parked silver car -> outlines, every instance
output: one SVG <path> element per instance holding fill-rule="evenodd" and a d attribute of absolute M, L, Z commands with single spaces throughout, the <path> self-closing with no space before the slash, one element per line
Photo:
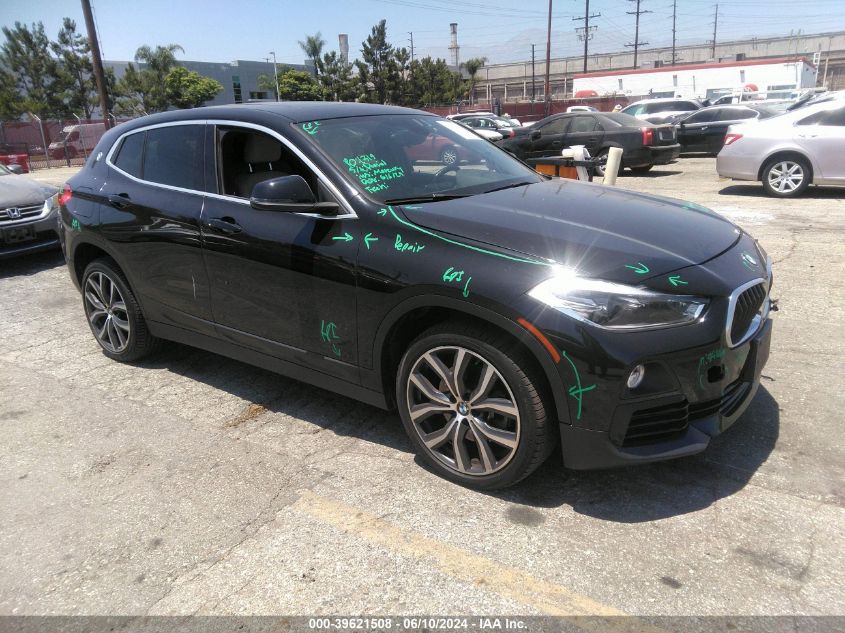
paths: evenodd
<path fill-rule="evenodd" d="M 36 182 L 25 176 L 15 174 L 3 165 L 0 165 L 0 259 L 57 247 L 59 246 L 59 239 L 56 212 L 56 188 Z"/>
<path fill-rule="evenodd" d="M 724 145 L 717 158 L 717 170 L 720 176 L 741 180 L 762 181 L 766 193 L 779 197 L 797 197 L 811 184 L 822 185 L 845 185 L 845 102 L 833 100 L 798 109 L 769 119 L 751 124 L 732 125 L 728 129 Z"/>

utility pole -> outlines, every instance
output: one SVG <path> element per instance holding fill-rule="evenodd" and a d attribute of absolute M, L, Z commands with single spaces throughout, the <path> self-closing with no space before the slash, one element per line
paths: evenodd
<path fill-rule="evenodd" d="M 98 90 L 101 109 L 106 128 L 111 127 L 109 123 L 109 112 L 106 88 L 106 84 L 102 62 L 101 54 L 92 12 L 89 0 L 82 0 L 82 7 L 88 35 L 88 39 L 96 85 Z"/>
<path fill-rule="evenodd" d="M 673 67 L 676 63 L 676 18 L 677 0 L 673 0 L 673 14 L 672 18 L 673 22 L 672 31 L 672 51 L 671 64 Z"/>
<path fill-rule="evenodd" d="M 717 36 L 718 14 L 718 9 L 719 5 L 717 3 L 715 6 L 715 10 L 713 28 L 713 35 L 711 51 L 711 56 L 714 60 L 716 57 L 716 42 Z"/>
<path fill-rule="evenodd" d="M 546 65 L 545 74 L 544 95 L 545 107 L 544 111 L 547 116 L 550 111 L 551 98 L 550 87 L 550 51 L 551 33 L 552 11 L 552 0 L 549 0 L 547 33 L 546 52 Z"/>
<path fill-rule="evenodd" d="M 411 62 L 415 61 L 414 60 L 414 49 L 413 32 L 407 32 L 410 36 L 410 48 Z"/>
<path fill-rule="evenodd" d="M 278 102 L 280 99 L 279 91 L 280 93 L 279 85 L 276 56 L 275 52 L 272 51 L 268 54 L 272 55 L 273 61 L 274 72 L 274 76 L 276 88 L 276 101 Z"/>
<path fill-rule="evenodd" d="M 636 2 L 636 10 L 633 12 L 629 11 L 628 14 L 636 16 L 635 29 L 635 36 L 633 44 L 626 44 L 625 46 L 634 48 L 633 68 L 637 69 L 637 59 L 639 46 L 643 45 L 648 45 L 648 42 L 639 42 L 639 27 L 640 15 L 644 13 L 651 13 L 651 11 L 640 9 L 641 0 L 627 0 L 630 2 Z"/>
<path fill-rule="evenodd" d="M 531 57 L 532 79 L 532 83 L 531 98 L 532 104 L 535 100 L 535 95 L 536 97 L 535 88 L 535 44 L 531 44 Z M 826 74 L 826 68 L 825 70 L 825 76 Z"/>
<path fill-rule="evenodd" d="M 582 18 L 571 18 L 575 21 L 584 20 L 584 27 L 575 28 L 579 38 L 584 40 L 584 49 L 583 72 L 587 73 L 588 55 L 588 42 L 592 37 L 593 31 L 598 27 L 594 26 L 590 26 L 589 22 L 591 18 L 595 18 L 601 16 L 601 13 L 594 14 L 590 14 L 589 4 L 589 0 L 586 0 L 586 5 L 585 16 Z M 584 32 L 580 32 L 582 28 Z"/>

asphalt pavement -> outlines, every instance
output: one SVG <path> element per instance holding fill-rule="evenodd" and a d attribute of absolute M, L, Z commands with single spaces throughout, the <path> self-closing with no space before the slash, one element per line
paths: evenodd
<path fill-rule="evenodd" d="M 0 615 L 356 614 L 361 615 L 635 615 L 646 621 L 660 615 L 845 615 L 845 443 L 842 425 L 844 407 L 845 295 L 840 277 L 845 267 L 845 189 L 812 189 L 800 200 L 766 198 L 760 185 L 719 181 L 712 158 L 686 158 L 642 176 L 622 176 L 618 186 L 690 200 L 724 214 L 756 236 L 774 259 L 774 296 L 779 299 L 770 358 L 757 396 L 744 416 L 703 455 L 660 464 L 597 472 L 566 472 L 556 456 L 518 487 L 493 494 L 470 491 L 436 477 L 417 462 L 397 416 L 223 357 L 170 343 L 154 358 L 130 366 L 114 363 L 101 354 L 86 325 L 81 302 L 58 252 L 0 262 L 0 419 L 5 437 L 0 445 Z"/>

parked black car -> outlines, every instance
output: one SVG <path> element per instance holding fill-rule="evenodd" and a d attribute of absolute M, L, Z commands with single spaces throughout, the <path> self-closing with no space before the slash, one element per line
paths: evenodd
<path fill-rule="evenodd" d="M 726 133 L 729 126 L 735 124 L 743 123 L 753 119 L 763 119 L 780 114 L 777 110 L 769 108 L 763 105 L 729 105 L 725 106 L 714 106 L 701 109 L 682 119 L 677 122 L 677 138 L 683 152 L 704 152 L 716 155 L 723 147 Z"/>
<path fill-rule="evenodd" d="M 573 113 L 555 115 L 545 118 L 529 128 L 518 128 L 514 137 L 499 142 L 500 146 L 522 159 L 559 155 L 562 149 L 575 145 L 584 145 L 592 156 L 605 157 L 611 147 L 623 148 L 622 167 L 627 167 L 636 172 L 646 172 L 656 164 L 667 164 L 677 159 L 681 148 L 676 139 L 675 128 L 671 125 L 655 125 L 621 113 Z"/>
<path fill-rule="evenodd" d="M 0 259 L 51 249 L 58 249 L 59 245 L 56 198 L 57 188 L 31 180 L 27 177 L 12 172 L 7 166 L 0 164 Z"/>
<path fill-rule="evenodd" d="M 532 472 L 561 443 L 565 465 L 575 468 L 605 467 L 678 457 L 703 451 L 711 438 L 734 423 L 754 396 L 769 350 L 770 261 L 752 238 L 723 217 L 696 205 L 570 180 L 545 178 L 459 124 L 410 109 L 364 104 L 293 102 L 192 109 L 143 117 L 107 132 L 82 170 L 66 184 L 61 203 L 62 240 L 72 281 L 80 288 L 90 330 L 108 358 L 131 362 L 153 351 L 162 340 L 176 341 L 221 353 L 384 408 L 396 408 L 415 447 L 433 470 L 455 481 L 482 489 L 509 485 Z M 412 164 L 405 151 L 435 132 L 482 161 L 438 166 Z"/>

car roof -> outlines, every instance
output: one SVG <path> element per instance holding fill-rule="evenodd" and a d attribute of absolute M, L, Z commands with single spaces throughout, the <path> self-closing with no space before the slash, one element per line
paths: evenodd
<path fill-rule="evenodd" d="M 403 115 L 419 115 L 436 116 L 429 113 L 409 108 L 376 104 L 333 102 L 300 102 L 261 103 L 213 106 L 171 111 L 146 116 L 120 125 L 120 129 L 124 131 L 159 123 L 195 120 L 208 118 L 260 123 L 278 123 L 279 118 L 295 123 L 348 117 L 396 114 Z"/>
<path fill-rule="evenodd" d="M 659 98 L 643 99 L 630 104 L 625 108 L 635 105 L 643 103 L 657 103 L 680 102 L 688 102 L 701 103 L 700 99 L 692 98 L 677 98 L 668 97 L 664 98 Z"/>

